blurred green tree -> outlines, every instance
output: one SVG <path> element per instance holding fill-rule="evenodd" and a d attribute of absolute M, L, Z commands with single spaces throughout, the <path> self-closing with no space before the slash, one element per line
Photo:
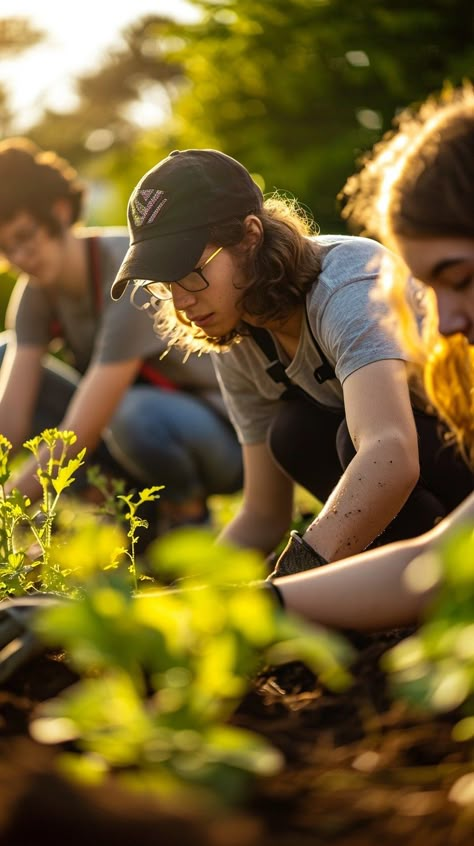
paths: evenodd
<path fill-rule="evenodd" d="M 470 0 L 400 0 L 396 5 L 370 0 L 350 5 L 342 0 L 192 0 L 202 17 L 195 23 L 184 23 L 157 16 L 146 17 L 124 31 L 125 44 L 107 56 L 99 70 L 78 79 L 79 106 L 72 114 L 47 113 L 30 134 L 41 146 L 54 147 L 85 174 L 113 183 L 116 192 L 101 212 L 109 222 L 124 222 L 126 198 L 140 175 L 173 147 L 215 146 L 240 159 L 256 176 L 260 173 L 266 192 L 278 187 L 292 192 L 311 209 L 324 232 L 342 229 L 335 197 L 354 167 L 356 159 L 387 130 L 396 111 L 451 82 L 454 86 L 472 75 L 474 55 L 474 18 Z M 149 108 L 145 127 L 136 104 Z"/>
<path fill-rule="evenodd" d="M 356 5 L 340 0 L 253 0 L 195 0 L 204 15 L 197 25 L 170 25 L 169 42 L 174 34 L 177 48 L 168 51 L 169 58 L 182 64 L 189 84 L 174 104 L 175 146 L 201 146 L 214 145 L 243 161 L 250 170 L 263 175 L 267 192 L 276 187 L 289 189 L 311 209 L 325 231 L 341 229 L 335 198 L 361 152 L 371 146 L 389 126 L 395 111 L 441 87 L 446 80 L 456 84 L 471 74 L 474 63 L 474 17 L 468 0 L 432 0 L 431 4 L 401 0 L 395 6 L 375 0 L 360 0 Z"/>
<path fill-rule="evenodd" d="M 0 18 L 0 54 L 4 59 L 10 58 L 35 46 L 46 38 L 46 33 L 32 26 L 26 18 L 18 17 Z M 0 138 L 6 137 L 11 134 L 13 116 L 7 86 L 0 82 Z M 0 326 L 3 327 L 4 314 L 15 280 L 14 274 L 8 272 L 0 258 Z"/>
<path fill-rule="evenodd" d="M 26 17 L 0 18 L 0 54 L 4 58 L 14 57 L 15 55 L 35 46 L 46 38 L 46 33 L 32 26 Z M 10 106 L 10 101 L 7 88 L 4 83 L 0 83 L 0 137 L 4 137 L 11 133 L 11 128 L 13 115 Z"/>
<path fill-rule="evenodd" d="M 46 111 L 42 119 L 30 132 L 31 137 L 43 148 L 54 148 L 78 167 L 88 164 L 98 157 L 107 159 L 109 150 L 123 154 L 125 160 L 130 151 L 130 146 L 143 131 L 139 119 L 133 114 L 133 107 L 142 102 L 148 106 L 148 123 L 159 125 L 167 115 L 176 84 L 183 76 L 181 64 L 166 54 L 164 35 L 169 24 L 168 18 L 149 16 L 126 28 L 122 34 L 123 44 L 110 51 L 96 71 L 77 77 L 76 88 L 79 98 L 79 106 L 72 112 Z"/>

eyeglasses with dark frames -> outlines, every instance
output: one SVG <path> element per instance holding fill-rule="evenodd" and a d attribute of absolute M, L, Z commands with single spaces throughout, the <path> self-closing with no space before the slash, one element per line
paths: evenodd
<path fill-rule="evenodd" d="M 203 272 L 206 267 L 221 251 L 224 247 L 218 247 L 199 267 L 195 268 L 182 280 L 174 282 L 162 282 L 148 281 L 144 284 L 137 280 L 135 284 L 144 290 L 154 298 L 160 300 L 168 300 L 172 299 L 172 292 L 171 285 L 176 284 L 185 290 L 193 293 L 203 290 L 209 286 L 209 282 L 206 278 Z"/>

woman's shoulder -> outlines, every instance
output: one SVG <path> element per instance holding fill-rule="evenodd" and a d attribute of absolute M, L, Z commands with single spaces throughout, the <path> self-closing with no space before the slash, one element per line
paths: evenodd
<path fill-rule="evenodd" d="M 375 279 L 380 271 L 381 260 L 387 252 L 385 248 L 375 240 L 359 236 L 339 235 L 318 236 L 317 241 L 321 254 L 321 270 L 317 281 L 322 284 L 314 286 L 321 289 L 325 287 L 330 290 L 361 279 Z"/>
<path fill-rule="evenodd" d="M 366 237 L 340 234 L 314 236 L 314 240 L 320 250 L 323 264 L 341 260 L 345 260 L 349 257 L 354 258 L 360 257 L 382 255 L 387 252 L 385 247 L 374 239 Z"/>

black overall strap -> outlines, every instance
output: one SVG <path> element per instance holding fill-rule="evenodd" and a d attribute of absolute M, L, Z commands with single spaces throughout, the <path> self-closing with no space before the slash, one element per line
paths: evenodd
<path fill-rule="evenodd" d="M 285 366 L 279 359 L 275 343 L 269 331 L 260 327 L 248 326 L 249 332 L 270 363 L 266 368 L 266 371 L 273 381 L 283 384 L 285 390 L 282 395 L 282 399 L 290 399 L 303 396 L 317 405 L 322 405 L 316 399 L 311 396 L 302 388 L 291 381 L 286 372 Z M 321 384 L 329 379 L 336 378 L 334 370 L 325 355 L 315 337 L 309 322 L 308 314 L 305 307 L 305 318 L 311 338 L 321 360 L 322 364 L 314 370 L 314 376 L 317 382 Z"/>
<path fill-rule="evenodd" d="M 317 351 L 322 363 L 320 366 L 315 369 L 313 374 L 317 382 L 321 384 L 330 379 L 337 378 L 334 369 L 325 355 L 320 345 L 315 336 L 310 323 L 307 309 L 305 303 L 305 314 L 306 324 L 313 343 Z"/>
<path fill-rule="evenodd" d="M 292 391 L 293 389 L 299 387 L 292 383 L 287 374 L 284 366 L 278 357 L 276 346 L 270 333 L 266 330 L 260 327 L 248 326 L 249 330 L 253 339 L 265 355 L 270 363 L 266 368 L 266 371 L 273 381 L 283 384 L 288 391 Z"/>

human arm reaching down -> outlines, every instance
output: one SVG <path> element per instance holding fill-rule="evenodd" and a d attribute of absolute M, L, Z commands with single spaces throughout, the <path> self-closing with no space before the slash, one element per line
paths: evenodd
<path fill-rule="evenodd" d="M 474 526 L 474 493 L 466 500 L 430 531 L 420 536 L 384 546 L 348 558 L 328 566 L 276 579 L 273 583 L 281 595 L 282 604 L 288 609 L 311 621 L 332 627 L 358 631 L 373 631 L 395 628 L 415 624 L 420 618 L 436 588 L 414 592 L 404 577 L 408 566 L 420 555 L 437 549 L 447 535 L 465 525 Z"/>
<path fill-rule="evenodd" d="M 58 425 L 57 429 L 73 431 L 77 437 L 76 443 L 70 447 L 70 457 L 72 457 L 85 447 L 90 454 L 96 447 L 102 432 L 109 422 L 124 393 L 133 381 L 141 365 L 141 359 L 136 358 L 112 363 L 99 363 L 91 365 L 81 381 L 67 409 L 63 419 Z M 34 502 L 41 494 L 41 488 L 36 475 L 38 463 L 36 457 L 25 460 L 18 473 L 8 481 L 7 492 L 16 487 Z M 46 448 L 43 455 L 46 459 Z M 40 460 L 42 455 L 40 450 Z"/>
<path fill-rule="evenodd" d="M 228 524 L 220 535 L 220 539 L 238 546 L 254 548 L 267 555 L 275 549 L 290 526 L 292 514 L 294 485 L 290 478 L 282 471 L 273 458 L 265 442 L 243 446 L 244 484 L 242 504 L 235 518 Z"/>
<path fill-rule="evenodd" d="M 356 454 L 321 510 L 304 534 L 304 540 L 328 561 L 335 561 L 364 550 L 387 526 L 400 510 L 417 482 L 419 473 L 417 433 L 410 401 L 404 361 L 390 359 L 376 362 L 359 369 L 346 379 L 343 386 L 347 425 L 356 450 Z"/>

